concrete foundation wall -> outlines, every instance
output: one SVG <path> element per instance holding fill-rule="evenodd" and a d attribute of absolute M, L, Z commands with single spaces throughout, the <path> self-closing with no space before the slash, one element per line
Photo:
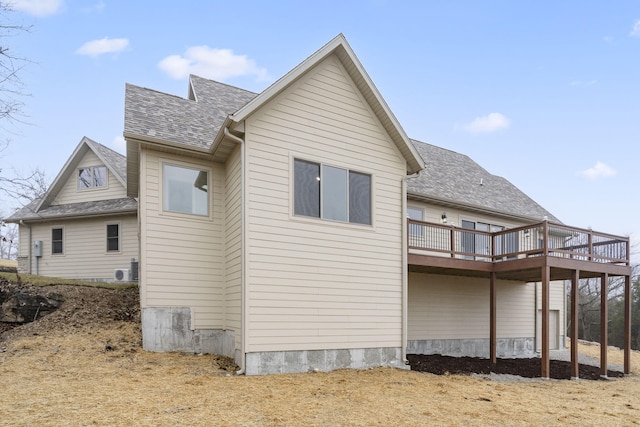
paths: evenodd
<path fill-rule="evenodd" d="M 209 329 L 191 330 L 191 310 L 187 307 L 142 308 L 141 319 L 143 343 L 143 348 L 148 351 L 161 352 L 176 351 L 194 353 L 219 354 L 234 358 L 239 364 L 239 353 L 235 348 L 235 337 L 233 331 L 217 329 Z"/>
<path fill-rule="evenodd" d="M 489 358 L 490 352 L 489 348 L 490 344 L 489 339 L 436 339 L 432 340 L 409 340 L 407 346 L 407 354 L 439 354 L 447 356 L 464 357 L 462 356 L 474 357 Z M 536 357 L 534 336 L 524 338 L 503 338 L 497 340 L 497 356 L 500 358 L 525 358 Z"/>
<path fill-rule="evenodd" d="M 246 375 L 260 375 L 282 373 L 296 373 L 312 371 L 329 371 L 339 369 L 363 369 L 382 366 L 387 366 L 407 368 L 402 361 L 401 348 L 386 347 L 382 348 L 320 350 L 284 351 L 247 353 L 246 358 L 246 366 L 245 371 Z"/>

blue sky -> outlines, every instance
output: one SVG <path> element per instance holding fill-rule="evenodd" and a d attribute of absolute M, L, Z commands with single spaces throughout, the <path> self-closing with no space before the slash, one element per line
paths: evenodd
<path fill-rule="evenodd" d="M 25 122 L 3 127 L 13 140 L 0 159 L 0 166 L 26 171 L 40 166 L 52 181 L 83 135 L 123 152 L 123 101 L 126 82 L 186 97 L 188 73 L 194 73 L 257 92 L 265 88 L 342 31 L 367 71 L 410 137 L 467 154 L 493 174 L 505 177 L 567 224 L 618 234 L 630 234 L 637 243 L 640 239 L 640 198 L 635 189 L 640 183 L 640 3 L 636 1 L 482 1 L 263 1 L 228 2 L 206 1 L 135 1 L 12 0 L 15 11 L 8 16 L 15 23 L 34 26 L 31 32 L 10 39 L 12 52 L 31 59 L 21 76 L 31 97 L 25 98 Z"/>

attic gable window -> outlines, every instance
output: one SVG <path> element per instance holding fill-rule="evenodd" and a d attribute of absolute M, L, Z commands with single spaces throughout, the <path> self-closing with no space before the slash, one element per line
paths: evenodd
<path fill-rule="evenodd" d="M 206 170 L 201 170 L 167 164 L 163 164 L 163 209 L 167 211 L 206 216 L 209 214 L 209 198 L 208 194 L 209 182 L 208 178 L 209 174 Z"/>
<path fill-rule="evenodd" d="M 294 164 L 294 214 L 337 221 L 370 225 L 372 220 L 371 209 L 371 175 L 366 174 L 328 165 L 295 159 Z"/>
<path fill-rule="evenodd" d="M 83 190 L 83 189 L 98 188 L 107 187 L 107 168 L 104 166 L 97 166 L 95 167 L 87 167 L 78 169 L 78 189 Z"/>

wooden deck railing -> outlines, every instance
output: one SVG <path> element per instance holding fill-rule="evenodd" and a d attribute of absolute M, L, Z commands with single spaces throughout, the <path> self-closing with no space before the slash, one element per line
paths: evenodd
<path fill-rule="evenodd" d="M 408 219 L 408 245 L 410 249 L 429 255 L 490 262 L 494 262 L 538 256 L 548 256 L 619 265 L 630 266 L 630 241 L 628 237 L 617 236 L 545 221 L 541 223 L 493 232 L 488 232 Z"/>

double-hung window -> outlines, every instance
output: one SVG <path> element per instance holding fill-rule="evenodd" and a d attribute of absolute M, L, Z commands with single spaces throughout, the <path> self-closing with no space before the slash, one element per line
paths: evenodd
<path fill-rule="evenodd" d="M 52 231 L 52 254 L 63 254 L 63 228 L 53 228 Z"/>
<path fill-rule="evenodd" d="M 106 187 L 108 182 L 107 169 L 105 166 L 97 166 L 93 167 L 87 167 L 78 169 L 78 182 L 77 180 L 78 189 L 82 190 L 85 189 Z"/>
<path fill-rule="evenodd" d="M 350 170 L 318 163 L 294 159 L 294 214 L 336 221 L 370 225 L 372 221 L 372 186 L 371 175 Z"/>
<path fill-rule="evenodd" d="M 106 228 L 107 238 L 106 236 L 107 242 L 107 252 L 119 252 L 119 224 L 107 224 Z"/>
<path fill-rule="evenodd" d="M 209 198 L 208 194 L 209 184 L 208 171 L 165 164 L 163 166 L 163 209 L 167 211 L 183 213 L 206 216 L 209 214 Z"/>

